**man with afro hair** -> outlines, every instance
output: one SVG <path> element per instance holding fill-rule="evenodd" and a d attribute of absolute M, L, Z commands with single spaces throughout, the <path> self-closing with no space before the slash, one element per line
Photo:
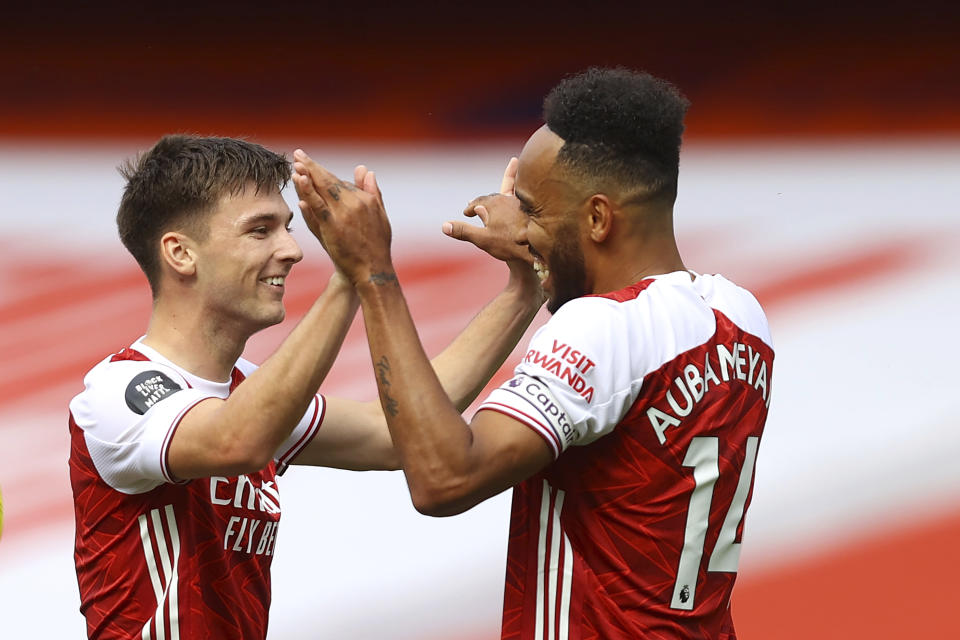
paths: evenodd
<path fill-rule="evenodd" d="M 696 273 L 684 266 L 674 237 L 673 216 L 686 100 L 671 83 L 627 69 L 592 69 L 562 81 L 544 100 L 544 124 L 528 139 L 519 158 L 514 194 L 480 197 L 467 207 L 488 223 L 514 221 L 517 241 L 528 248 L 553 315 L 532 339 L 512 378 L 491 393 L 468 424 L 445 396 L 419 342 L 389 256 L 389 225 L 380 198 L 362 192 L 331 199 L 339 180 L 300 152 L 295 155 L 295 182 L 305 210 L 313 211 L 329 254 L 359 293 L 384 413 L 417 510 L 435 517 L 459 513 L 513 486 L 502 637 L 529 639 L 735 638 L 730 606 L 758 448 L 770 402 L 773 351 L 765 313 L 752 295 L 721 276 Z M 447 232 L 468 240 L 479 228 L 453 223 Z"/>

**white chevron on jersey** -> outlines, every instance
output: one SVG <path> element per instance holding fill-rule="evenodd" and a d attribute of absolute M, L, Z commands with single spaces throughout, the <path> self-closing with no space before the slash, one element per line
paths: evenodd
<path fill-rule="evenodd" d="M 157 606 L 155 615 L 145 623 L 142 631 L 141 640 L 154 640 L 149 630 L 154 627 L 156 640 L 167 640 L 168 634 L 164 618 L 169 618 L 169 640 L 179 640 L 178 573 L 180 550 L 180 537 L 172 504 L 167 504 L 163 510 L 167 527 L 164 528 L 159 509 L 153 509 L 147 514 L 139 515 L 138 520 L 145 559 L 156 598 Z M 157 552 L 160 558 L 160 566 L 157 562 Z"/>

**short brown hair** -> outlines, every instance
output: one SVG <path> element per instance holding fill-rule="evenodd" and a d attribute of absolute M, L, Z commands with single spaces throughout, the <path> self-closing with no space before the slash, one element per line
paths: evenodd
<path fill-rule="evenodd" d="M 118 234 L 123 244 L 136 260 L 147 277 L 154 297 L 158 292 L 160 270 L 158 242 L 165 232 L 176 229 L 183 229 L 203 241 L 208 230 L 205 215 L 213 209 L 222 197 L 240 193 L 250 184 L 255 185 L 257 193 L 283 188 L 290 178 L 291 164 L 285 157 L 254 143 L 238 139 L 177 134 L 164 136 L 149 150 L 125 161 L 118 169 L 126 182 L 117 216 Z"/>

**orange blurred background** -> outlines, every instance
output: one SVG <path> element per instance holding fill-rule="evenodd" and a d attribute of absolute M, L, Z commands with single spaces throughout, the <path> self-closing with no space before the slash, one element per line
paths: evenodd
<path fill-rule="evenodd" d="M 563 76 L 593 65 L 622 65 L 646 70 L 677 83 L 691 100 L 685 143 L 725 149 L 827 144 L 876 145 L 906 140 L 960 147 L 960 5 L 951 2 L 885 3 L 874 7 L 816 0 L 788 10 L 755 0 L 720 7 L 680 1 L 649 8 L 600 0 L 582 6 L 487 3 L 437 8 L 424 3 L 361 4 L 225 2 L 182 4 L 162 9 L 123 3 L 5 7 L 0 27 L 0 142 L 10 155 L 29 148 L 142 147 L 168 131 L 238 136 L 281 147 L 300 140 L 407 150 L 423 145 L 468 155 L 475 145 L 509 144 L 516 148 L 538 124 L 542 96 Z M 769 571 L 742 572 L 734 595 L 734 613 L 741 639 L 951 637 L 960 589 L 952 583 L 952 569 L 960 564 L 960 502 L 951 501 L 940 509 L 817 553 L 778 559 Z M 742 279 L 783 316 L 797 310 L 812 292 L 844 292 L 843 285 L 897 272 L 923 260 L 927 248 L 910 245 L 866 250 L 834 265 L 806 264 L 772 281 L 749 271 Z M 77 280 L 83 288 L 65 286 L 58 294 L 79 299 L 103 289 L 141 286 L 139 275 L 128 268 L 108 279 L 82 278 L 71 263 L 33 264 L 29 250 L 8 237 L 0 246 L 18 258 L 17 273 Z M 8 277 L 0 304 L 5 330 L 54 304 L 48 295 L 33 295 Z M 5 372 L 0 409 L 14 407 L 26 387 L 36 384 Z M 440 287 L 431 266 L 409 261 L 410 281 Z M 80 365 L 58 371 L 58 383 L 83 374 Z M 2 217 L 30 215 L 5 201 Z M 7 486 L 3 465 L 13 452 L 0 450 L 0 485 Z M 55 514 L 39 515 L 62 523 L 70 515 L 59 506 Z M 62 167 L 44 168 L 53 183 Z M 431 318 L 430 302 L 424 302 L 422 320 Z M 482 632 L 464 628 L 465 639 Z M 318 571 L 316 580 L 337 580 Z M 0 578 L 5 569 L 0 545 Z"/>
<path fill-rule="evenodd" d="M 758 0 L 710 5 L 682 0 L 652 6 L 600 0 L 581 6 L 539 3 L 319 3 L 294 0 L 270 6 L 252 2 L 165 3 L 164 7 L 140 7 L 130 3 L 25 3 L 5 7 L 0 30 L 0 136 L 11 138 L 154 138 L 173 130 L 274 139 L 295 135 L 315 139 L 392 141 L 465 140 L 495 136 L 523 137 L 537 124 L 542 97 L 561 77 L 591 65 L 623 65 L 647 70 L 676 82 L 693 102 L 687 126 L 691 138 L 926 134 L 960 130 L 960 48 L 957 44 L 960 11 L 954 1 L 854 3 L 813 0 L 792 8 Z"/>

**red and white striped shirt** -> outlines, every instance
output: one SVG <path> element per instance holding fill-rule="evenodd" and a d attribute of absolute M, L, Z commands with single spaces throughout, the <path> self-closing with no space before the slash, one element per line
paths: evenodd
<path fill-rule="evenodd" d="M 265 638 L 270 600 L 270 569 L 281 511 L 276 477 L 319 430 L 325 407 L 323 396 L 317 395 L 305 415 L 268 466 L 254 474 L 177 481 L 166 464 L 170 441 L 183 416 L 203 398 L 225 398 L 257 367 L 243 359 L 237 362 L 229 382 L 219 383 L 201 379 L 180 368 L 146 345 L 139 342 L 97 364 L 85 377 L 85 389 L 71 401 L 69 422 L 71 437 L 70 470 L 76 517 L 75 559 L 83 613 L 89 638 L 160 640 L 211 638 Z"/>
<path fill-rule="evenodd" d="M 721 277 L 678 272 L 649 278 L 617 292 L 571 300 L 535 335 L 514 377 L 492 393 L 479 408 L 507 413 L 539 433 L 558 456 L 556 462 L 514 488 L 506 578 L 502 638 L 533 640 L 735 638 L 729 606 L 739 558 L 744 516 L 751 500 L 754 464 L 770 401 L 773 354 L 766 316 L 752 295 Z"/>

